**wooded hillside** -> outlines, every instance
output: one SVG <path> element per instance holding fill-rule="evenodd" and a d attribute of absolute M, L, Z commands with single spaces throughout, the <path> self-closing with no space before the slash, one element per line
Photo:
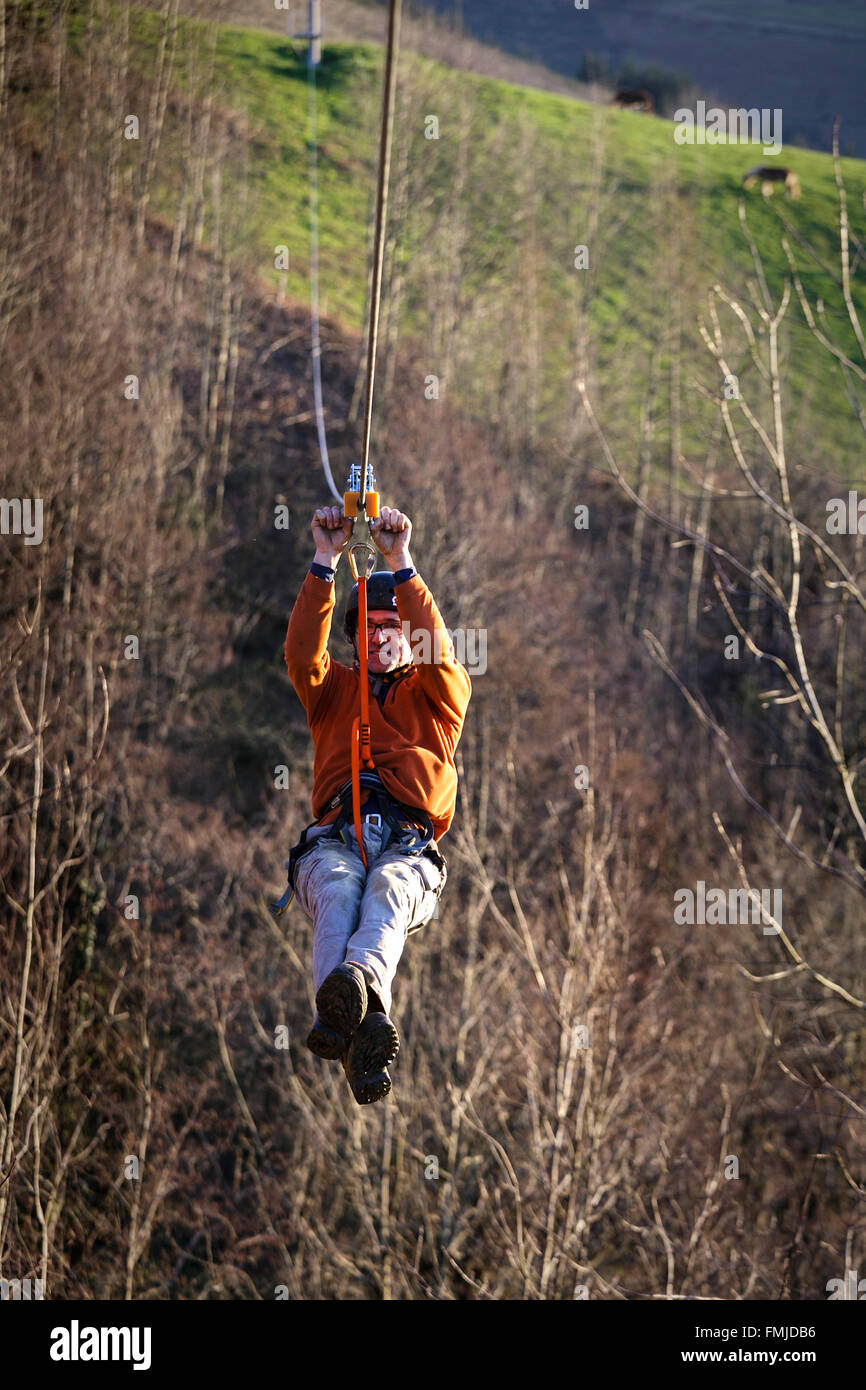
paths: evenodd
<path fill-rule="evenodd" d="M 281 658 L 288 615 L 312 555 L 309 516 L 325 499 L 313 418 L 307 306 L 256 265 L 245 236 L 259 192 L 255 114 L 231 105 L 210 28 L 181 26 L 165 0 L 144 65 L 135 5 L 6 5 L 0 168 L 0 492 L 44 502 L 42 543 L 10 531 L 0 538 L 0 1274 L 41 1278 L 50 1299 L 272 1299 L 280 1285 L 295 1299 L 826 1298 L 825 1286 L 864 1256 L 864 829 L 858 783 L 864 753 L 863 564 L 861 536 L 828 534 L 826 500 L 857 486 L 857 458 L 838 447 L 832 471 L 801 450 L 824 418 L 793 358 L 805 342 L 837 384 L 837 442 L 862 429 L 866 359 L 857 311 L 863 208 L 850 199 L 852 266 L 839 262 L 838 188 L 827 156 L 827 306 L 816 306 L 802 243 L 775 239 L 772 274 L 741 228 L 750 274 L 720 293 L 673 252 L 631 322 L 627 291 L 599 317 L 597 281 L 578 282 L 557 304 L 562 331 L 552 358 L 535 312 L 555 314 L 534 222 L 515 248 L 505 210 L 541 199 L 530 126 L 520 151 L 505 140 L 485 247 L 474 237 L 477 167 L 466 144 L 462 187 L 438 174 L 423 205 L 397 171 L 395 219 L 430 256 L 407 270 L 390 250 L 386 294 L 406 315 L 387 326 L 374 444 L 383 499 L 413 517 L 415 560 L 450 626 L 486 632 L 487 670 L 474 676 L 441 914 L 408 943 L 394 995 L 403 1045 L 388 1102 L 358 1110 L 339 1067 L 313 1058 L 302 1044 L 312 1016 L 311 927 L 297 905 L 276 925 L 266 906 L 284 887 L 283 859 L 310 817 L 312 742 Z M 327 430 L 338 479 L 358 450 L 359 329 L 329 318 L 323 327 Z M 676 920 L 677 894 L 701 883 L 728 891 L 782 889 L 784 927 Z M 665 229 L 699 214 L 668 189 L 650 211 Z M 599 155 L 585 223 L 617 203 Z M 428 110 L 430 69 L 402 97 Z M 706 359 L 687 384 L 682 361 L 693 341 Z M 718 383 L 737 371 L 743 398 L 726 399 Z M 456 388 L 426 399 L 429 372 Z M 138 141 L 123 138 L 129 114 L 141 114 Z"/>

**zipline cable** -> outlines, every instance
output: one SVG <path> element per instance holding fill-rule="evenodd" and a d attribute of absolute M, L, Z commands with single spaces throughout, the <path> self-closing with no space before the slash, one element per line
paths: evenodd
<path fill-rule="evenodd" d="M 367 478 L 371 431 L 373 395 L 384 255 L 384 238 L 388 196 L 401 8 L 401 0 L 390 0 L 381 118 L 372 283 L 370 301 L 364 434 L 356 512 L 366 517 Z M 360 801 L 360 774 L 362 767 L 373 769 L 369 707 L 367 609 L 366 583 L 376 554 L 368 543 L 360 541 L 349 549 L 349 562 L 358 584 L 358 606 L 360 715 L 353 723 L 351 744 L 353 824 L 365 870 L 369 868 L 363 842 Z M 367 552 L 365 574 L 361 575 L 354 552 Z M 373 499 L 372 515 L 378 515 L 378 493 Z"/>
<path fill-rule="evenodd" d="M 390 0 L 380 137 L 379 164 L 374 242 L 373 284 L 371 292 L 363 447 L 360 475 L 359 509 L 364 505 L 371 430 L 374 380 L 384 255 L 384 232 L 388 198 L 393 121 L 393 111 L 402 0 Z"/>
<path fill-rule="evenodd" d="M 398 48 L 402 0 L 390 0 L 381 120 L 374 242 L 372 287 L 370 300 L 364 433 L 358 492 L 338 493 L 329 464 L 322 403 L 318 290 L 318 180 L 315 72 L 319 39 L 318 0 L 308 0 L 309 32 L 305 36 L 308 40 L 309 95 L 311 298 L 313 381 L 319 449 L 324 473 L 333 497 L 347 510 L 350 498 L 353 518 L 360 513 L 369 521 L 365 502 L 371 431 L 373 395 L 384 257 L 384 236 L 388 198 Z M 349 547 L 349 563 L 358 588 L 358 640 L 360 713 L 352 722 L 350 749 L 352 776 L 352 819 L 359 851 L 365 870 L 369 868 L 363 840 L 360 799 L 360 768 L 376 770 L 371 753 L 371 732 L 369 706 L 366 585 L 376 554 L 369 542 L 358 541 Z M 273 910 L 278 917 L 295 893 L 291 887 Z M 364 573 L 360 571 L 353 551 L 367 551 Z M 378 494 L 371 489 L 371 518 L 378 516 Z"/>
<path fill-rule="evenodd" d="M 321 380 L 321 353 L 318 290 L 318 192 L 316 59 L 318 40 L 318 4 L 310 0 L 308 41 L 310 181 L 310 266 L 313 380 L 318 442 L 323 471 L 332 494 L 346 509 L 352 500 L 351 514 L 362 516 L 368 521 L 366 503 L 374 386 L 384 260 L 384 245 L 389 186 L 394 107 L 402 0 L 390 0 L 383 86 L 375 222 L 367 352 L 364 433 L 356 502 L 351 491 L 341 496 L 336 487 L 330 467 L 324 423 Z M 366 584 L 375 556 L 374 548 L 362 540 L 349 547 L 349 562 L 358 587 L 358 631 L 360 714 L 353 722 L 351 746 L 353 821 L 362 860 L 367 869 L 360 815 L 360 767 L 373 768 L 369 709 Z M 354 552 L 367 552 L 364 573 L 360 572 Z M 378 515 L 378 494 L 371 489 L 371 517 Z"/>

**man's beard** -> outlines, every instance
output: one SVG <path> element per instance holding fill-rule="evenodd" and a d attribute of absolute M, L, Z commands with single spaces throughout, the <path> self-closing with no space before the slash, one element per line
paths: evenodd
<path fill-rule="evenodd" d="M 404 657 L 402 645 L 402 634 L 397 634 L 397 640 L 392 642 L 389 638 L 385 640 L 375 653 L 368 651 L 368 665 L 372 656 L 382 666 L 376 673 L 385 674 L 411 663 L 411 654 Z M 356 662 L 360 664 L 360 656 L 356 649 Z"/>

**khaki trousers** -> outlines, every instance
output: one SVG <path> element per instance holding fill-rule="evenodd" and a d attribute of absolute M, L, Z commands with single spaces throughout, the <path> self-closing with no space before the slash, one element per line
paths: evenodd
<path fill-rule="evenodd" d="M 322 838 L 331 827 L 314 827 L 307 836 L 321 840 L 298 861 L 294 882 L 296 898 L 313 925 L 313 981 L 316 992 L 329 973 L 342 962 L 354 963 L 364 970 L 379 1001 L 372 996 L 368 1008 L 390 1012 L 392 983 L 408 936 L 431 920 L 446 875 L 428 856 L 408 854 L 398 841 L 390 840 L 383 853 L 381 843 L 384 826 L 375 824 L 376 818 L 361 825 L 369 872 L 364 869 L 353 825 L 348 827 L 350 846 L 337 837 Z"/>

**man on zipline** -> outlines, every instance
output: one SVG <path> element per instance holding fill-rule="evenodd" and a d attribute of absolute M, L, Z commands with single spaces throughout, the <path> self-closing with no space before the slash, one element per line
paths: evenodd
<path fill-rule="evenodd" d="M 392 1089 L 388 1068 L 399 1051 L 399 1036 L 389 1016 L 392 983 L 407 937 L 430 920 L 446 879 L 446 865 L 436 846 L 453 819 L 458 786 L 454 758 L 472 686 L 428 588 L 414 569 L 409 549 L 413 524 L 403 512 L 385 506 L 369 526 L 371 539 L 389 566 L 367 580 L 367 625 L 371 752 L 376 771 L 361 771 L 362 834 L 368 869 L 364 868 L 352 819 L 351 788 L 352 726 L 359 709 L 358 587 L 355 583 L 344 614 L 344 630 L 356 654 L 353 668 L 333 661 L 327 647 L 335 600 L 335 570 L 355 525 L 337 505 L 317 509 L 310 525 L 317 550 L 291 614 L 284 653 L 291 681 L 305 709 L 314 744 L 313 824 L 306 828 L 289 861 L 289 882 L 314 927 L 313 970 L 317 1012 L 306 1045 L 321 1058 L 340 1059 L 357 1103 L 375 1103 Z M 426 660 L 412 663 L 416 642 Z"/>

